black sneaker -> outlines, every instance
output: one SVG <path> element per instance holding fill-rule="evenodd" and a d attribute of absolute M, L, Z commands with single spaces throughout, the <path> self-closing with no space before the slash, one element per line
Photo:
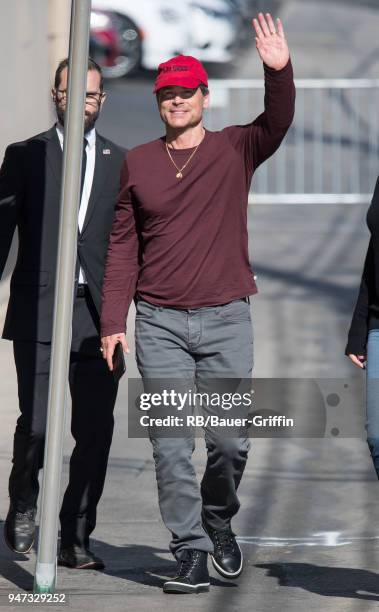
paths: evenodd
<path fill-rule="evenodd" d="M 4 525 L 4 539 L 6 544 L 13 552 L 24 553 L 28 553 L 31 549 L 34 543 L 35 535 L 35 520 L 36 508 L 30 509 L 23 513 L 18 511 L 11 506 L 8 512 Z"/>
<path fill-rule="evenodd" d="M 177 572 L 176 576 L 172 579 L 165 582 L 163 588 L 164 593 L 197 593 L 209 591 L 210 580 L 207 565 L 207 552 L 191 549 L 187 549 L 183 554 L 182 558 L 178 561 Z"/>
<path fill-rule="evenodd" d="M 100 558 L 96 556 L 88 549 L 73 545 L 71 546 L 60 550 L 58 558 L 58 565 L 74 569 L 90 569 L 101 570 L 105 568 L 105 564 Z"/>
<path fill-rule="evenodd" d="M 229 527 L 219 530 L 215 530 L 206 526 L 204 526 L 214 545 L 214 554 L 211 553 L 211 557 L 213 565 L 217 572 L 223 577 L 231 579 L 237 578 L 242 572 L 243 564 L 243 557 L 242 552 L 236 540 L 235 535 Z"/>

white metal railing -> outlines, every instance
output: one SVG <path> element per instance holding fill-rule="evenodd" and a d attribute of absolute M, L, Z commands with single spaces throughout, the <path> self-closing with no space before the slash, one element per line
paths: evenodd
<path fill-rule="evenodd" d="M 369 202 L 379 170 L 379 79 L 297 79 L 296 84 L 296 109 L 294 121 L 279 150 L 255 172 L 249 201 L 257 203 L 336 203 L 353 204 Z M 263 109 L 264 80 L 228 80 L 210 80 L 211 105 L 206 118 L 207 128 L 214 130 L 221 129 L 227 125 L 250 123 Z"/>

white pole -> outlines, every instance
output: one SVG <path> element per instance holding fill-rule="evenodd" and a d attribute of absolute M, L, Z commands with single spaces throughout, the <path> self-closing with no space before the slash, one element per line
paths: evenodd
<path fill-rule="evenodd" d="M 65 122 L 60 224 L 55 299 L 54 319 L 49 387 L 48 411 L 44 463 L 39 544 L 35 576 L 35 593 L 50 593 L 55 591 L 58 521 L 63 448 L 63 436 L 71 338 L 74 278 L 77 253 L 77 224 L 80 194 L 86 84 L 88 64 L 89 31 L 91 0 L 73 0 L 72 4 L 68 80 L 68 95 Z"/>

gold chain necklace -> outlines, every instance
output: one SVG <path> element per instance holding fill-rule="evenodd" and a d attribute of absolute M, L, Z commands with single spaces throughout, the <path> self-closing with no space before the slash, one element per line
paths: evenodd
<path fill-rule="evenodd" d="M 183 171 L 187 166 L 195 154 L 205 136 L 205 131 L 203 137 L 200 142 L 195 148 L 186 162 L 181 168 L 178 167 L 171 155 L 166 139 L 165 143 L 167 152 L 170 159 L 172 163 L 175 167 L 177 171 L 176 178 L 178 179 L 182 179 L 183 177 Z"/>

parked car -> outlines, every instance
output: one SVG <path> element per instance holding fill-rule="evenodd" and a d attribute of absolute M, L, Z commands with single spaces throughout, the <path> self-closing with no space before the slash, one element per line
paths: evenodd
<path fill-rule="evenodd" d="M 181 2 L 174 5 L 169 0 L 140 0 L 136 1 L 120 0 L 92 0 L 92 9 L 99 9 L 113 12 L 121 23 L 126 19 L 128 26 L 124 30 L 124 36 L 127 40 L 131 38 L 137 43 L 138 52 L 133 55 L 130 62 L 130 72 L 141 66 L 146 69 L 155 69 L 159 63 L 177 54 L 183 53 L 188 46 L 188 26 L 185 17 L 186 13 Z"/>
<path fill-rule="evenodd" d="M 193 55 L 202 61 L 224 63 L 232 60 L 239 40 L 238 13 L 226 0 L 181 0 L 175 4 L 168 0 L 139 0 L 135 2 L 124 0 L 92 0 L 94 9 L 98 9 L 111 11 L 121 18 L 127 18 L 133 26 L 133 32 L 137 32 L 140 52 L 139 59 L 135 54 L 129 72 L 140 66 L 146 69 L 156 69 L 159 63 L 173 56 L 181 53 Z"/>
<path fill-rule="evenodd" d="M 132 71 L 140 64 L 141 50 L 141 35 L 134 23 L 125 15 L 119 15 L 112 12 L 92 8 L 91 14 L 90 33 L 90 54 L 101 66 L 103 70 L 104 76 L 109 78 L 123 76 Z"/>
<path fill-rule="evenodd" d="M 127 59 L 122 56 L 119 33 L 112 21 L 111 15 L 102 11 L 91 11 L 89 50 L 90 55 L 102 68 L 104 76 L 110 78 L 123 76 L 126 72 Z"/>
<path fill-rule="evenodd" d="M 202 61 L 207 62 L 225 63 L 233 60 L 237 48 L 239 44 L 239 16 L 237 11 L 225 0 L 187 0 L 188 4 L 188 20 L 191 30 L 191 46 L 187 50 L 188 54 L 193 55 Z"/>

